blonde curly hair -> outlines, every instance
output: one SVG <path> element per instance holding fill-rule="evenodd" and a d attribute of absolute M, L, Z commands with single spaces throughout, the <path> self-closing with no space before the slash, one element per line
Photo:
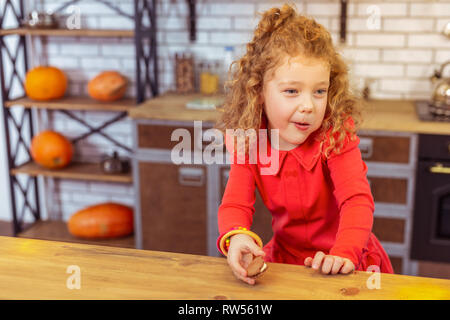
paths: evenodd
<path fill-rule="evenodd" d="M 258 101 L 263 88 L 263 80 L 266 73 L 275 69 L 286 55 L 293 57 L 300 55 L 311 58 L 321 59 L 330 65 L 330 83 L 325 114 L 318 136 L 324 144 L 324 135 L 329 132 L 325 150 L 322 150 L 324 157 L 328 158 L 332 152 L 339 153 L 345 139 L 349 135 L 353 140 L 361 121 L 360 99 L 351 93 L 349 83 L 347 66 L 332 44 L 332 38 L 327 30 L 313 19 L 297 13 L 291 5 L 286 4 L 279 8 L 272 8 L 262 13 L 262 17 L 254 32 L 253 39 L 246 45 L 246 53 L 238 60 L 233 62 L 228 72 L 228 79 L 225 84 L 225 99 L 220 119 L 216 123 L 215 128 L 225 134 L 227 129 L 253 129 L 257 132 L 260 128 L 263 112 L 263 105 Z"/>

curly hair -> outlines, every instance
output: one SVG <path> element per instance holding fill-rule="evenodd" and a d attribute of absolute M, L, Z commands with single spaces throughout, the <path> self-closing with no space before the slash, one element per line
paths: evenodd
<path fill-rule="evenodd" d="M 259 101 L 259 97 L 262 91 L 264 75 L 276 69 L 285 56 L 294 57 L 299 55 L 324 61 L 330 65 L 330 85 L 328 91 L 327 104 L 323 122 L 318 130 L 322 148 L 324 141 L 324 135 L 328 132 L 327 147 L 322 151 L 324 157 L 328 158 L 331 152 L 339 153 L 347 135 L 354 139 L 361 120 L 360 100 L 350 91 L 347 66 L 339 53 L 335 50 L 330 33 L 321 25 L 313 19 L 297 13 L 291 5 L 286 4 L 279 8 L 272 8 L 264 12 L 254 32 L 253 38 L 246 46 L 246 53 L 238 60 L 231 64 L 225 84 L 225 99 L 221 115 L 215 127 L 225 134 L 226 129 L 252 129 L 256 131 L 260 128 L 263 112 L 263 105 Z"/>

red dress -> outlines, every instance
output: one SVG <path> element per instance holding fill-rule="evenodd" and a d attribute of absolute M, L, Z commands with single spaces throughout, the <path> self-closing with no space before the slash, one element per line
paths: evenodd
<path fill-rule="evenodd" d="M 272 214 L 273 237 L 264 247 L 266 261 L 302 265 L 306 257 L 313 257 L 317 251 L 350 259 L 354 263 L 356 270 L 366 271 L 369 266 L 377 265 L 383 273 L 393 273 L 391 262 L 378 240 L 371 231 L 373 222 L 374 202 L 366 176 L 367 167 L 363 161 L 358 147 L 359 137 L 352 141 L 347 137 L 340 154 L 334 154 L 328 159 L 322 156 L 320 142 L 316 138 L 318 133 L 312 133 L 304 143 L 289 151 L 279 150 L 279 167 L 273 174 L 261 174 L 261 169 L 270 166 L 258 158 L 257 164 L 239 164 L 235 162 L 231 165 L 228 182 L 218 213 L 219 239 L 232 228 L 240 226 L 251 230 L 255 199 L 255 188 L 258 188 L 265 205 Z M 261 128 L 267 128 L 267 120 L 264 115 Z M 268 140 L 267 148 L 269 157 L 272 149 Z"/>

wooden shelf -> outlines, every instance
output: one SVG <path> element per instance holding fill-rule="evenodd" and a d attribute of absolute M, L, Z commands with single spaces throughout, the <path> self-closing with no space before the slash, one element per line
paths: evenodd
<path fill-rule="evenodd" d="M 66 222 L 62 221 L 54 221 L 48 220 L 46 221 L 38 221 L 34 223 L 18 235 L 18 237 L 25 238 L 59 241 L 79 243 L 99 245 L 119 247 L 130 248 L 135 248 L 135 240 L 133 235 L 119 238 L 109 239 L 102 239 L 88 240 L 75 237 L 69 233 Z"/>
<path fill-rule="evenodd" d="M 72 163 L 67 167 L 62 169 L 56 170 L 47 169 L 40 166 L 33 162 L 29 162 L 21 166 L 13 169 L 11 169 L 11 174 L 16 175 L 21 174 L 25 174 L 33 176 L 43 176 L 66 179 L 98 181 L 122 183 L 132 183 L 132 178 L 131 173 L 121 174 L 107 174 L 102 171 L 98 163 Z"/>
<path fill-rule="evenodd" d="M 21 28 L 15 28 L 11 29 L 0 29 L 0 36 L 9 35 L 20 35 L 43 36 L 51 36 L 74 37 L 134 37 L 134 30 L 126 30 L 104 29 L 76 29 L 72 30 L 68 29 L 43 29 Z"/>
<path fill-rule="evenodd" d="M 110 102 L 103 102 L 97 101 L 88 97 L 65 97 L 57 100 L 47 101 L 37 101 L 26 97 L 22 97 L 14 100 L 6 101 L 4 105 L 7 107 L 11 107 L 20 105 L 26 108 L 39 108 L 43 109 L 66 110 L 77 110 L 100 111 L 118 111 L 127 112 L 136 107 L 136 103 L 135 99 L 122 99 L 118 101 Z"/>

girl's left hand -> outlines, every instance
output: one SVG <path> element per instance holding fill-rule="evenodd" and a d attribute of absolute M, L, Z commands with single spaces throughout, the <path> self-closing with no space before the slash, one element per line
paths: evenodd
<path fill-rule="evenodd" d="M 319 251 L 315 254 L 314 259 L 308 256 L 305 260 L 304 263 L 306 267 L 311 267 L 316 270 L 321 270 L 323 274 L 336 274 L 340 273 L 342 274 L 346 274 L 350 273 L 354 271 L 355 267 L 352 261 L 346 258 L 341 257 L 332 255 L 325 255 L 323 252 Z"/>

